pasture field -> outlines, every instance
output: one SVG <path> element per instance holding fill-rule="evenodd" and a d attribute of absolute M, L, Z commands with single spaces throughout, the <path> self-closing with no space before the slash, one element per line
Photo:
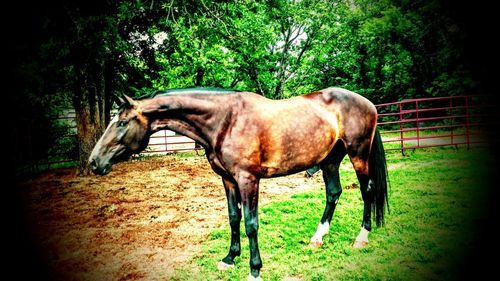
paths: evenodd
<path fill-rule="evenodd" d="M 479 148 L 471 150 L 447 148 L 438 148 L 408 152 L 406 157 L 401 156 L 399 150 L 387 154 L 391 188 L 389 193 L 390 211 L 386 216 L 386 227 L 372 229 L 369 247 L 359 250 L 353 249 L 350 245 L 358 232 L 362 213 L 362 201 L 356 179 L 349 162 L 345 160 L 341 168 L 341 179 L 344 190 L 334 215 L 329 234 L 324 239 L 324 245 L 319 250 L 308 247 L 309 238 L 313 235 L 325 202 L 324 187 L 302 193 L 293 194 L 289 198 L 269 203 L 260 208 L 259 243 L 264 266 L 261 275 L 268 280 L 462 280 L 471 277 L 487 276 L 488 268 L 486 259 L 481 256 L 484 249 L 478 248 L 482 245 L 483 229 L 488 225 L 486 209 L 491 189 L 489 178 L 493 163 L 486 150 Z M 212 233 L 203 245 L 203 253 L 192 259 L 193 266 L 177 269 L 178 280 L 198 275 L 200 280 L 244 280 L 248 273 L 248 244 L 242 224 L 242 257 L 236 260 L 236 268 L 227 272 L 214 271 L 215 261 L 226 253 L 230 238 L 228 226 L 224 225 Z"/>
<path fill-rule="evenodd" d="M 493 194 L 489 176 L 497 167 L 489 150 L 477 147 L 472 149 L 440 148 L 410 151 L 403 157 L 399 151 L 389 151 L 387 155 L 390 181 L 390 213 L 386 213 L 386 225 L 381 228 L 373 227 L 368 248 L 356 250 L 349 246 L 357 234 L 361 223 L 362 203 L 357 180 L 347 160 L 341 165 L 341 179 L 344 189 L 329 232 L 321 249 L 310 249 L 308 243 L 318 224 L 325 202 L 324 188 L 320 173 L 306 179 L 303 173 L 261 181 L 259 244 L 263 261 L 262 277 L 266 280 L 460 280 L 471 275 L 476 279 L 491 273 L 491 262 L 481 250 L 492 251 L 497 238 L 484 235 L 492 224 L 486 212 Z M 50 171 L 20 183 L 17 189 L 24 206 L 25 218 L 40 266 L 25 272 L 37 274 L 37 280 L 43 280 L 44 273 L 51 280 L 246 280 L 249 272 L 248 259 L 248 243 L 242 222 L 242 256 L 236 259 L 236 267 L 227 271 L 217 271 L 216 264 L 227 252 L 229 244 L 229 229 L 225 197 L 221 181 L 202 156 L 185 154 L 145 158 L 117 164 L 108 176 L 75 177 L 71 169 Z"/>

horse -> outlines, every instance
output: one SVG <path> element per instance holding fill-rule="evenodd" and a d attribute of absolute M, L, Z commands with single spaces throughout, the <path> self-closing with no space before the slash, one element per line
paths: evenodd
<path fill-rule="evenodd" d="M 255 93 L 197 88 L 158 92 L 152 97 L 133 99 L 124 95 L 118 113 L 111 121 L 94 148 L 89 158 L 90 169 L 96 174 L 104 175 L 110 172 L 114 163 L 146 148 L 151 134 L 160 130 L 169 129 L 193 139 L 205 149 L 207 159 L 215 173 L 221 176 L 227 200 L 231 240 L 228 254 L 218 263 L 219 270 L 234 267 L 234 259 L 241 254 L 240 239 L 240 223 L 243 211 L 245 230 L 249 240 L 250 256 L 250 269 L 249 280 L 262 280 L 260 273 L 262 265 L 258 244 L 258 200 L 260 179 L 288 175 L 319 166 L 326 188 L 326 205 L 315 233 L 310 240 L 310 247 L 321 247 L 324 235 L 328 233 L 335 209 L 342 192 L 339 175 L 339 166 L 344 157 L 348 156 L 357 175 L 364 204 L 361 229 L 353 244 L 356 249 L 368 245 L 368 235 L 372 228 L 372 213 L 378 227 L 384 224 L 384 210 L 388 208 L 387 173 L 385 154 L 380 134 L 377 128 L 377 110 L 369 100 L 358 94 L 342 88 L 332 87 L 283 100 L 271 100 Z"/>

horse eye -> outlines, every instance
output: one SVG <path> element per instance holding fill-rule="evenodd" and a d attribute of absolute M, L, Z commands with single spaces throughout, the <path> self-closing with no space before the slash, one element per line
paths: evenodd
<path fill-rule="evenodd" d="M 120 120 L 118 123 L 118 127 L 125 127 L 128 123 L 128 121 L 126 120 Z"/>

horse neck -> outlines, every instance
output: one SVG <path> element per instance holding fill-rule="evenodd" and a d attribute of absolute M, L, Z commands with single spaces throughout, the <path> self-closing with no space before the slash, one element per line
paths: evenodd
<path fill-rule="evenodd" d="M 186 94 L 184 95 L 173 95 L 159 96 L 149 100 L 148 105 L 145 105 L 152 118 L 152 130 L 157 131 L 163 129 L 169 129 L 193 139 L 204 147 L 209 149 L 214 147 L 218 133 L 222 124 L 226 123 L 231 111 L 230 109 L 233 99 L 232 95 L 225 94 L 209 95 L 198 95 Z"/>

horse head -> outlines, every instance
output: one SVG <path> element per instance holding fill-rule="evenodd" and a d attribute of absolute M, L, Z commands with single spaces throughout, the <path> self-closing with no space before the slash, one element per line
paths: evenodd
<path fill-rule="evenodd" d="M 92 171 L 97 174 L 102 175 L 108 174 L 111 170 L 113 164 L 143 150 L 147 147 L 151 133 L 150 126 L 148 119 L 139 108 L 139 102 L 134 100 L 125 95 L 117 115 L 113 118 L 103 134 L 95 146 L 89 158 L 89 164 Z"/>

